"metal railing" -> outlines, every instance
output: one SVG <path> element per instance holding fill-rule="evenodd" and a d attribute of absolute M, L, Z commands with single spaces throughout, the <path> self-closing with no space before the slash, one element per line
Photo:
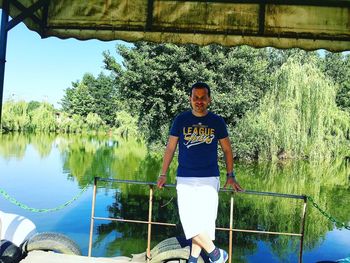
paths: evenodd
<path fill-rule="evenodd" d="M 229 262 L 233 262 L 232 261 L 233 232 L 239 232 L 254 233 L 278 235 L 296 236 L 300 237 L 299 256 L 299 263 L 302 263 L 303 246 L 306 215 L 307 200 L 307 196 L 303 195 L 297 195 L 268 192 L 263 192 L 247 190 L 240 192 L 235 192 L 230 189 L 220 189 L 221 192 L 231 192 L 230 203 L 230 211 L 229 228 L 222 228 L 218 227 L 215 229 L 229 232 Z M 147 245 L 146 256 L 148 262 L 151 257 L 150 253 L 151 249 L 151 235 L 152 225 L 172 226 L 173 228 L 176 224 L 152 221 L 153 191 L 157 184 L 156 182 L 145 182 L 130 180 L 125 180 L 95 177 L 94 181 L 91 216 L 90 233 L 89 240 L 88 255 L 90 258 L 92 250 L 92 243 L 94 224 L 94 220 L 106 220 L 130 223 L 148 224 Z M 296 199 L 300 199 L 304 201 L 303 203 L 300 226 L 300 233 L 277 232 L 258 230 L 250 230 L 233 228 L 233 217 L 234 195 L 237 194 L 243 194 L 267 196 Z M 98 181 L 117 183 L 145 185 L 149 185 L 149 198 L 148 221 L 128 219 L 101 217 L 95 217 L 95 209 L 97 185 Z M 175 184 L 166 184 L 165 187 L 175 187 Z"/>

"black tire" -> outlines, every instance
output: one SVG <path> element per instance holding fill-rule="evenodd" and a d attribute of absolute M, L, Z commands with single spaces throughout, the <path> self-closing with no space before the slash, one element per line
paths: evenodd
<path fill-rule="evenodd" d="M 22 258 L 23 260 L 24 255 L 23 251 L 18 247 L 10 241 L 6 240 L 1 240 L 0 243 L 0 263 L 18 263 Z"/>
<path fill-rule="evenodd" d="M 47 232 L 39 233 L 28 240 L 24 246 L 24 251 L 29 252 L 35 250 L 51 251 L 64 254 L 81 255 L 81 251 L 78 245 L 72 240 L 63 234 Z"/>

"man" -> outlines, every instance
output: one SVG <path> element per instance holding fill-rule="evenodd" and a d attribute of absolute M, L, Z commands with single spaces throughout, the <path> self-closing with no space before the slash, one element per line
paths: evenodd
<path fill-rule="evenodd" d="M 172 160 L 178 143 L 179 145 L 179 155 L 178 159 L 179 163 L 177 171 L 177 195 L 180 219 L 187 239 L 192 239 L 192 248 L 188 263 L 196 263 L 202 249 L 206 251 L 211 262 L 220 263 L 225 263 L 228 257 L 227 252 L 214 246 L 213 240 L 215 240 L 215 223 L 218 209 L 219 173 L 217 147 L 219 142 L 224 153 L 227 173 L 227 179 L 224 187 L 229 185 L 236 191 L 241 191 L 243 190 L 236 180 L 233 170 L 233 156 L 225 122 L 220 116 L 208 111 L 208 107 L 211 101 L 210 88 L 206 83 L 198 82 L 191 87 L 190 94 L 190 103 L 193 110 L 182 113 L 176 117 L 173 123 L 164 156 L 161 174 L 158 178 L 157 186 L 161 189 L 166 182 L 167 171 Z"/>

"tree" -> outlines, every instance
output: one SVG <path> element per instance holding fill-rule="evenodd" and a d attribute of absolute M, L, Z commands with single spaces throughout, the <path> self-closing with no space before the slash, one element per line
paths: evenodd
<path fill-rule="evenodd" d="M 31 101 L 28 103 L 28 107 L 27 110 L 29 114 L 34 110 L 40 107 L 41 103 L 37 101 Z"/>
<path fill-rule="evenodd" d="M 89 112 L 93 111 L 93 110 L 95 106 L 95 101 L 90 92 L 87 86 L 82 82 L 75 82 L 77 83 L 72 83 L 73 87 L 65 90 L 65 94 L 61 102 L 62 108 L 64 111 L 72 115 L 73 114 L 77 114 L 83 117 L 87 116 Z"/>
<path fill-rule="evenodd" d="M 110 125 L 114 125 L 114 119 L 116 108 L 115 102 L 116 98 L 117 92 L 115 81 L 111 76 L 107 76 L 102 73 L 95 79 L 92 75 L 85 74 L 82 81 L 88 88 L 90 93 L 94 100 L 94 113 L 96 113 L 100 116 L 103 121 Z"/>
<path fill-rule="evenodd" d="M 116 126 L 115 133 L 120 136 L 124 138 L 136 138 L 140 137 L 138 130 L 137 124 L 137 120 L 127 112 L 122 110 L 116 113 L 115 124 Z"/>
<path fill-rule="evenodd" d="M 86 122 L 89 129 L 94 130 L 98 130 L 99 128 L 100 127 L 104 125 L 104 123 L 100 116 L 98 114 L 90 112 L 87 116 L 86 118 Z"/>
<path fill-rule="evenodd" d="M 36 131 L 45 132 L 52 132 L 56 131 L 57 124 L 56 123 L 56 119 L 55 110 L 53 106 L 47 103 L 41 103 L 39 107 L 35 109 L 31 112 L 31 124 L 32 128 Z"/>
<path fill-rule="evenodd" d="M 117 51 L 124 59 L 122 68 L 116 66 L 116 60 L 108 53 L 104 53 L 105 68 L 112 70 L 118 79 L 117 83 L 120 96 L 119 99 L 123 101 L 127 111 L 133 116 L 137 116 L 140 129 L 149 142 L 165 141 L 171 121 L 179 112 L 189 108 L 188 97 L 188 89 L 195 81 L 205 81 L 212 87 L 214 100 L 212 106 L 213 110 L 223 115 L 228 123 L 235 124 L 244 114 L 247 110 L 257 106 L 260 99 L 269 87 L 270 80 L 267 71 L 268 64 L 265 50 L 246 47 L 230 48 L 214 45 L 203 47 L 192 45 L 155 44 L 140 42 L 133 47 L 118 46 Z"/>
<path fill-rule="evenodd" d="M 71 87 L 65 90 L 65 94 L 61 101 L 62 110 L 70 114 L 76 114 L 85 117 L 90 113 L 95 113 L 99 115 L 104 122 L 110 125 L 114 125 L 114 119 L 116 108 L 115 102 L 116 100 L 116 86 L 112 77 L 106 76 L 102 73 L 96 78 L 91 74 L 85 74 L 81 81 L 73 82 Z"/>
<path fill-rule="evenodd" d="M 338 86 L 337 91 L 336 101 L 338 106 L 342 109 L 350 113 L 350 54 L 346 55 L 342 53 L 336 53 L 326 52 L 324 60 L 323 69 L 326 75 L 330 77 Z"/>
<path fill-rule="evenodd" d="M 27 112 L 28 107 L 28 103 L 24 101 L 20 101 L 16 102 L 12 100 L 9 100 L 4 103 L 3 110 L 2 128 L 5 132 L 14 131 L 24 131 L 28 129 L 30 124 L 30 118 Z"/>
<path fill-rule="evenodd" d="M 237 153 L 242 157 L 253 159 L 301 158 L 312 160 L 319 160 L 330 159 L 341 154 L 349 154 L 349 142 L 350 120 L 349 114 L 337 108 L 335 100 L 336 96 L 334 85 L 318 68 L 316 64 L 311 62 L 303 65 L 291 58 L 280 68 L 275 77 L 275 86 L 263 99 L 259 108 L 248 113 L 240 122 L 233 137 L 237 146 Z"/>

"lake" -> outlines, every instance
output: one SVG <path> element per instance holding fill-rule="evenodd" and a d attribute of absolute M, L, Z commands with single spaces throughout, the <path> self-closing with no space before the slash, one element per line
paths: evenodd
<path fill-rule="evenodd" d="M 76 241 L 86 256 L 88 251 L 93 181 L 94 176 L 147 182 L 155 181 L 160 170 L 162 154 L 150 153 L 142 142 L 106 136 L 40 134 L 7 134 L 0 136 L 0 187 L 17 200 L 33 208 L 56 208 L 80 193 L 83 188 L 88 188 L 75 202 L 58 211 L 41 213 L 25 210 L 11 203 L 0 195 L 0 209 L 5 212 L 19 214 L 29 218 L 35 223 L 39 232 L 50 231 L 63 233 Z M 350 163 L 345 160 L 335 160 L 331 162 L 313 163 L 298 161 L 282 163 L 256 163 L 252 164 L 236 163 L 236 170 L 239 182 L 247 190 L 311 196 L 318 205 L 339 221 L 350 225 Z M 238 229 L 259 230 L 279 232 L 299 233 L 302 204 L 301 200 L 243 194 L 236 194 L 234 198 L 233 227 Z M 336 260 L 350 256 L 350 231 L 331 222 L 308 202 L 305 232 L 303 262 L 315 262 L 325 260 Z M 233 262 L 298 262 L 299 245 L 300 237 L 233 232 Z M 143 220 L 147 220 L 149 186 L 98 182 L 95 216 Z M 108 221 L 96 220 L 94 230 L 92 256 L 129 256 L 133 253 L 145 252 L 147 245 L 147 225 L 120 223 Z M 183 235 L 176 209 L 175 188 L 169 188 L 161 191 L 156 189 L 154 196 L 153 221 L 176 223 L 177 227 L 156 226 L 152 228 L 152 246 L 167 237 Z M 217 227 L 227 227 L 229 222 L 230 194 L 221 191 Z M 224 231 L 217 231 L 217 243 L 228 250 L 228 233 Z M 176 162 L 172 163 L 169 183 L 175 183 Z M 222 166 L 221 182 L 224 183 L 225 170 Z"/>

